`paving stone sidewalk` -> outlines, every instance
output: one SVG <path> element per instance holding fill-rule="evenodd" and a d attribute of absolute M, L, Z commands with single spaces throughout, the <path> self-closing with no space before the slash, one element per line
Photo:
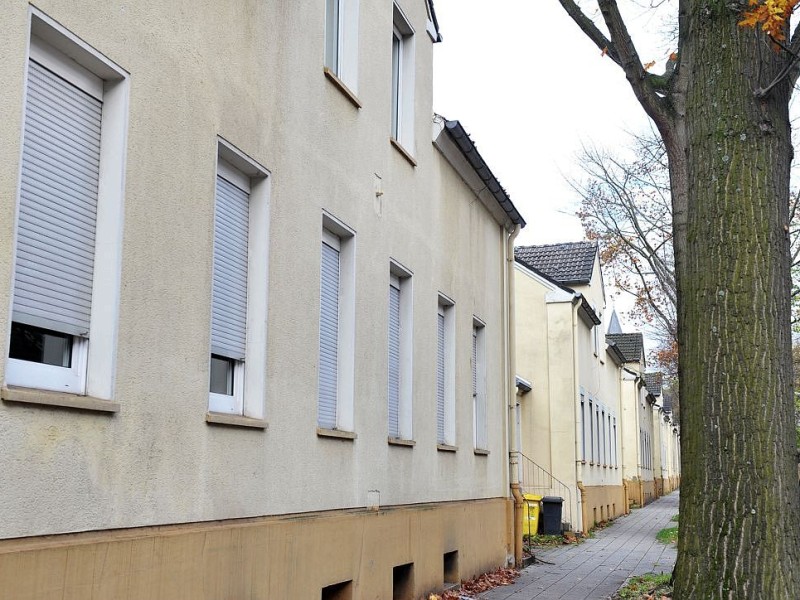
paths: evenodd
<path fill-rule="evenodd" d="M 610 598 L 630 576 L 651 572 L 672 572 L 677 554 L 675 546 L 662 544 L 655 539 L 658 530 L 677 525 L 669 520 L 678 512 L 679 491 L 676 491 L 640 509 L 635 510 L 629 515 L 618 518 L 609 528 L 597 532 L 595 536 L 578 545 L 564 546 L 535 552 L 537 557 L 554 564 L 535 564 L 525 568 L 514 585 L 497 588 L 481 595 L 481 600 L 600 600 Z"/>

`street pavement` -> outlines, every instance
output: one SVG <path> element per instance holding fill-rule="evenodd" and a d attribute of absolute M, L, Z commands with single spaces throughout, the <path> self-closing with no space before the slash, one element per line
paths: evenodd
<path fill-rule="evenodd" d="M 675 545 L 666 545 L 655 540 L 658 530 L 677 525 L 670 520 L 678 512 L 679 492 L 675 491 L 640 509 L 633 510 L 630 515 L 619 517 L 610 527 L 596 532 L 593 537 L 580 544 L 535 551 L 536 558 L 555 564 L 534 564 L 524 569 L 514 585 L 496 588 L 479 596 L 483 600 L 603 600 L 614 594 L 629 577 L 650 572 L 659 573 L 672 571 L 677 554 Z"/>

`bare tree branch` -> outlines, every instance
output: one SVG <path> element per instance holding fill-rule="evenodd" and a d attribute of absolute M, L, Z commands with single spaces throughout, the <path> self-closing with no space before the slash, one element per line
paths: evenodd
<path fill-rule="evenodd" d="M 593 21 L 588 17 L 582 11 L 573 0 L 559 0 L 562 6 L 568 14 L 584 33 L 601 51 L 606 53 L 608 57 L 621 67 L 622 65 L 619 55 L 612 41 L 607 38 L 597 27 Z"/>
<path fill-rule="evenodd" d="M 668 83 L 658 78 L 650 78 L 645 70 L 626 25 L 620 13 L 616 0 L 598 0 L 598 5 L 620 60 L 620 65 L 623 69 L 636 97 L 649 116 L 655 121 L 660 130 L 669 129 L 673 126 L 669 104 L 669 100 L 656 94 L 656 89 L 664 91 Z"/>

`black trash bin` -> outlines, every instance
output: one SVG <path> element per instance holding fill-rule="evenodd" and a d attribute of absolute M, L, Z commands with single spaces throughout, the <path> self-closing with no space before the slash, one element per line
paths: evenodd
<path fill-rule="evenodd" d="M 541 499 L 542 507 L 542 533 L 546 535 L 559 535 L 562 533 L 561 528 L 561 523 L 563 498 L 547 496 Z"/>

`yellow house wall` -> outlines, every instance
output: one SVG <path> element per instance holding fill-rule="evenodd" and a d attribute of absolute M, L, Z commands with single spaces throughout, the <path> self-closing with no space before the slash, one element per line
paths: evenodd
<path fill-rule="evenodd" d="M 586 486 L 582 491 L 583 532 L 587 533 L 597 523 L 614 519 L 626 512 L 623 485 L 609 486 Z"/>
<path fill-rule="evenodd" d="M 551 467 L 550 456 L 551 435 L 550 422 L 551 417 L 550 386 L 551 335 L 549 327 L 548 308 L 545 300 L 547 289 L 516 266 L 514 271 L 515 283 L 516 356 L 516 371 L 518 375 L 532 383 L 532 391 L 520 397 L 521 443 L 521 452 L 545 468 Z M 570 378 L 571 371 L 562 375 Z"/>

